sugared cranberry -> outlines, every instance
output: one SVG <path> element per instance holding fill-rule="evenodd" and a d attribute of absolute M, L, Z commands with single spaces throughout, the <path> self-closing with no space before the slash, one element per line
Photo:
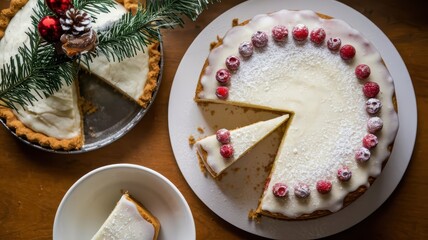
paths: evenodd
<path fill-rule="evenodd" d="M 348 167 L 344 166 L 340 168 L 339 167 L 337 174 L 338 179 L 341 181 L 349 181 L 352 176 L 352 172 L 350 171 Z"/>
<path fill-rule="evenodd" d="M 371 98 L 366 101 L 366 111 L 370 114 L 375 114 L 380 111 L 380 110 L 382 106 L 381 101 L 375 98 Z"/>
<path fill-rule="evenodd" d="M 288 34 L 288 30 L 285 26 L 281 25 L 277 25 L 279 26 L 275 26 L 272 30 L 272 36 L 275 41 L 280 41 L 278 42 L 285 41 L 287 38 Z"/>
<path fill-rule="evenodd" d="M 364 147 L 362 147 L 357 150 L 356 149 L 355 155 L 355 159 L 360 162 L 365 162 L 369 160 L 371 156 L 370 150 Z"/>
<path fill-rule="evenodd" d="M 316 184 L 317 191 L 322 194 L 326 194 L 330 192 L 332 187 L 332 183 L 330 181 L 326 180 L 319 180 Z"/>
<path fill-rule="evenodd" d="M 239 57 L 235 56 L 229 56 L 226 60 L 226 66 L 229 70 L 234 71 L 235 71 L 239 68 L 240 64 L 240 60 Z"/>
<path fill-rule="evenodd" d="M 244 57 L 248 57 L 252 56 L 253 52 L 253 48 L 254 50 L 252 43 L 248 42 L 242 42 L 239 47 L 239 51 L 240 55 Z"/>
<path fill-rule="evenodd" d="M 340 48 L 340 54 L 341 58 L 345 60 L 349 60 L 355 57 L 356 52 L 355 48 L 351 45 L 345 45 Z"/>
<path fill-rule="evenodd" d="M 363 146 L 368 149 L 374 148 L 378 144 L 378 140 L 376 136 L 372 134 L 367 134 L 363 139 Z"/>
<path fill-rule="evenodd" d="M 231 74 L 229 70 L 225 69 L 221 69 L 217 71 L 216 75 L 216 79 L 220 84 L 227 85 L 229 83 L 231 76 Z"/>
<path fill-rule="evenodd" d="M 326 36 L 325 30 L 321 28 L 317 28 L 317 29 L 312 30 L 310 34 L 310 40 L 315 43 L 317 44 L 321 44 L 324 40 Z"/>
<path fill-rule="evenodd" d="M 364 64 L 360 64 L 356 67 L 355 71 L 356 77 L 361 80 L 366 79 L 368 78 L 371 72 L 370 67 L 368 65 Z"/>
<path fill-rule="evenodd" d="M 368 119 L 367 125 L 368 131 L 371 133 L 375 133 L 380 130 L 381 130 L 383 126 L 383 122 L 381 118 L 377 117 L 372 117 Z"/>
<path fill-rule="evenodd" d="M 234 150 L 231 144 L 225 144 L 220 147 L 220 153 L 222 157 L 227 158 L 231 158 L 233 156 Z"/>
<path fill-rule="evenodd" d="M 366 82 L 363 87 L 363 92 L 366 97 L 371 98 L 375 97 L 379 92 L 380 90 L 380 88 L 378 84 L 374 82 Z"/>
<path fill-rule="evenodd" d="M 253 45 L 258 48 L 262 48 L 266 46 L 268 42 L 268 36 L 265 32 L 261 31 L 258 31 L 252 35 L 251 40 Z"/>
<path fill-rule="evenodd" d="M 226 129 L 222 128 L 222 129 L 217 130 L 216 134 L 216 138 L 220 143 L 225 144 L 230 142 L 230 131 Z"/>
<path fill-rule="evenodd" d="M 275 197 L 283 198 L 287 196 L 288 194 L 288 188 L 286 184 L 282 183 L 278 183 L 274 184 L 272 191 Z"/>
<path fill-rule="evenodd" d="M 306 39 L 308 37 L 309 33 L 308 28 L 303 24 L 298 24 L 293 28 L 292 32 L 293 38 L 298 41 L 302 41 Z"/>
<path fill-rule="evenodd" d="M 336 51 L 340 48 L 341 44 L 341 39 L 339 38 L 332 38 L 328 39 L 327 43 L 327 47 L 332 51 Z"/>
<path fill-rule="evenodd" d="M 229 89 L 227 87 L 223 86 L 219 86 L 218 88 L 217 86 L 216 92 L 216 96 L 220 99 L 227 99 L 227 98 L 229 94 Z"/>
<path fill-rule="evenodd" d="M 310 189 L 308 185 L 303 183 L 299 183 L 294 189 L 294 193 L 297 197 L 302 198 L 307 198 L 310 194 Z"/>

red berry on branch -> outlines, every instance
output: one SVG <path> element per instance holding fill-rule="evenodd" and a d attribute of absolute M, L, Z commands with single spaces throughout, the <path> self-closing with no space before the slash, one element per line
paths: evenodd
<path fill-rule="evenodd" d="M 62 33 L 63 35 L 63 30 L 62 30 L 59 18 L 52 16 L 47 16 L 42 18 L 38 24 L 38 29 L 40 36 L 48 42 L 53 43 L 53 42 L 57 42 L 60 40 Z"/>
<path fill-rule="evenodd" d="M 60 16 L 64 15 L 67 10 L 73 7 L 72 2 L 72 0 L 45 0 L 46 4 L 53 12 L 59 16 Z"/>

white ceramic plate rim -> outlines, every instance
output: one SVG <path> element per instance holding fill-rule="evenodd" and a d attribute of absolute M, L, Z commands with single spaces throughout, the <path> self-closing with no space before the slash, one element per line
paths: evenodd
<path fill-rule="evenodd" d="M 328 236 L 344 230 L 356 224 L 366 218 L 380 206 L 392 193 L 400 181 L 406 169 L 412 154 L 416 136 L 417 120 L 416 100 L 412 83 L 405 65 L 399 54 L 391 42 L 379 28 L 363 15 L 351 8 L 341 3 L 331 0 L 318 1 L 312 0 L 283 0 L 257 1 L 253 0 L 243 3 L 225 12 L 206 27 L 193 42 L 185 54 L 176 73 L 171 91 L 169 103 L 169 130 L 172 148 L 180 169 L 186 180 L 197 196 L 214 212 L 226 221 L 239 228 L 257 235 L 278 239 L 286 236 L 292 239 L 301 238 L 316 238 Z M 255 15 L 276 11 L 281 9 L 307 9 L 326 14 L 345 21 L 358 30 L 375 45 L 381 54 L 392 76 L 395 80 L 396 93 L 399 109 L 399 129 L 391 157 L 380 176 L 365 194 L 352 204 L 339 212 L 322 218 L 304 221 L 282 221 L 263 218 L 260 224 L 255 224 L 245 218 L 244 213 L 228 208 L 228 202 L 218 202 L 216 198 L 227 198 L 227 196 L 215 196 L 222 193 L 217 188 L 214 181 L 201 183 L 200 178 L 201 173 L 195 153 L 184 140 L 192 133 L 200 117 L 196 116 L 188 117 L 197 105 L 193 102 L 194 92 L 199 75 L 209 50 L 209 43 L 215 40 L 217 35 L 223 36 L 230 27 L 232 20 L 237 17 L 241 20 L 249 19 Z M 193 85 L 188 83 L 193 80 Z"/>
<path fill-rule="evenodd" d="M 158 178 L 167 184 L 174 193 L 179 197 L 180 203 L 183 207 L 183 211 L 188 219 L 187 220 L 191 223 L 188 227 L 187 231 L 188 235 L 188 239 L 196 239 L 195 225 L 192 213 L 188 204 L 184 197 L 175 185 L 168 179 L 159 173 L 149 168 L 143 166 L 132 164 L 112 164 L 95 169 L 86 174 L 73 184 L 66 193 L 61 201 L 56 213 L 53 226 L 53 239 L 60 239 L 59 233 L 57 232 L 58 226 L 60 219 L 62 210 L 70 196 L 74 193 L 79 186 L 93 176 L 99 173 L 117 168 L 131 168 L 138 169 L 146 173 L 153 175 Z"/>

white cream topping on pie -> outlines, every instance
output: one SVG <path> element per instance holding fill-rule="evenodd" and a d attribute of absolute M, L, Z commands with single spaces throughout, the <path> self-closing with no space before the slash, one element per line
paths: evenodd
<path fill-rule="evenodd" d="M 25 110 L 19 107 L 19 111 L 14 113 L 26 126 L 37 132 L 43 133 L 48 136 L 54 137 L 60 139 L 69 139 L 81 135 L 81 119 L 77 101 L 78 99 L 74 84 L 68 86 L 65 84 L 60 90 L 51 96 L 45 99 L 40 99 L 32 106 L 28 106 Z M 28 36 L 24 33 L 33 28 L 31 21 L 32 9 L 37 5 L 37 0 L 30 0 L 12 19 L 9 24 L 4 36 L 0 41 L 0 65 L 10 62 L 10 57 L 18 53 L 18 48 L 29 42 Z"/>
<path fill-rule="evenodd" d="M 270 182 L 263 195 L 257 211 L 261 213 L 271 213 L 293 218 L 319 210 L 337 211 L 343 207 L 343 200 L 348 193 L 356 190 L 361 186 L 368 186 L 368 177 L 376 177 L 380 174 L 383 161 L 390 156 L 390 146 L 394 141 L 398 126 L 398 118 L 393 106 L 394 85 L 391 77 L 375 47 L 357 31 L 343 21 L 334 19 L 328 20 L 322 19 L 313 11 L 292 11 L 283 10 L 270 14 L 257 15 L 247 24 L 235 27 L 228 31 L 222 40 L 222 44 L 212 50 L 208 57 L 208 63 L 200 79 L 201 91 L 197 92 L 196 101 L 214 102 L 265 109 L 293 112 L 294 116 L 278 151 L 270 176 Z M 370 116 L 365 109 L 366 98 L 362 91 L 363 81 L 357 79 L 354 72 L 357 65 L 363 63 L 371 67 L 371 74 L 368 80 L 378 83 L 381 91 L 377 97 L 383 104 L 382 110 L 378 115 L 384 122 L 383 128 L 378 135 L 379 143 L 376 148 L 371 150 L 372 155 L 369 161 L 361 165 L 354 158 L 355 150 L 362 146 L 362 139 L 367 133 L 367 121 Z M 344 61 L 337 52 L 330 51 L 324 43 L 318 47 L 308 39 L 303 42 L 298 42 L 293 39 L 291 31 L 296 24 L 305 24 L 310 30 L 321 27 L 325 30 L 327 37 L 339 37 L 343 44 L 352 44 L 357 52 L 353 61 Z M 226 68 L 225 59 L 232 55 L 239 56 L 241 60 L 239 69 L 231 76 L 228 100 L 220 100 L 216 95 L 216 89 L 219 85 L 216 79 L 216 71 Z M 243 58 L 238 51 L 239 44 L 245 41 L 251 42 L 251 35 L 257 31 L 265 31 L 269 36 L 268 46 L 261 49 L 255 48 L 252 57 Z M 283 43 L 276 43 L 271 36 L 272 27 L 285 24 L 289 32 L 288 39 Z M 288 199 L 279 199 L 274 196 L 272 189 L 274 184 L 280 182 L 288 185 L 290 193 Z M 310 186 L 311 196 L 302 201 L 293 194 L 295 186 L 303 182 Z M 347 166 L 353 173 L 350 181 L 345 184 L 337 179 L 337 171 L 340 166 Z M 317 180 L 328 180 L 333 183 L 331 194 L 323 195 L 316 191 Z"/>
<path fill-rule="evenodd" d="M 155 231 L 153 225 L 142 217 L 137 208 L 134 202 L 132 202 L 126 198 L 126 195 L 122 195 L 121 199 L 120 199 L 115 207 L 106 220 L 97 232 L 92 238 L 92 240 L 124 240 L 122 239 L 131 240 L 154 240 Z"/>
<path fill-rule="evenodd" d="M 93 62 L 90 64 L 91 72 L 106 81 L 119 90 L 124 94 L 137 101 L 143 93 L 147 78 L 146 77 L 149 71 L 149 56 L 147 48 L 144 48 L 144 51 L 138 51 L 137 55 L 131 58 L 124 59 L 123 61 L 109 62 L 106 57 L 102 55 L 95 58 Z M 128 11 L 120 4 L 116 3 L 116 8 L 110 8 L 110 13 L 101 13 L 96 15 L 97 19 L 93 29 L 104 29 L 118 20 L 121 16 Z"/>
<path fill-rule="evenodd" d="M 230 140 L 234 150 L 234 155 L 230 158 L 224 158 L 220 153 L 220 148 L 222 144 L 217 140 L 216 135 L 212 135 L 197 141 L 195 145 L 199 156 L 207 166 L 213 176 L 217 176 L 239 159 L 259 142 L 271 133 L 281 125 L 288 119 L 289 115 L 285 113 L 285 115 L 277 117 L 273 119 L 262 121 L 240 128 L 230 131 Z"/>

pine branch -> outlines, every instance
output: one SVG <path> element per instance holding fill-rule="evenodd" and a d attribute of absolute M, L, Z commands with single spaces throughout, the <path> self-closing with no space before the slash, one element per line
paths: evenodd
<path fill-rule="evenodd" d="M 95 15 L 98 13 L 107 13 L 109 12 L 109 8 L 115 8 L 116 4 L 115 5 L 115 0 L 73 0 L 73 4 L 74 8 L 81 10 L 82 10 L 88 13 L 92 16 L 93 20 L 97 19 Z"/>
<path fill-rule="evenodd" d="M 170 28 L 177 26 L 182 26 L 184 22 L 182 18 L 183 15 L 195 20 L 200 13 L 206 8 L 208 4 L 218 0 L 149 0 L 145 9 L 140 5 L 135 14 L 129 13 L 124 14 L 120 20 L 116 22 L 105 31 L 98 32 L 99 43 L 95 51 L 85 55 L 83 63 L 89 68 L 93 58 L 97 57 L 100 53 L 106 56 L 109 61 L 122 61 L 127 58 L 133 57 L 151 43 L 159 40 L 159 29 Z"/>

